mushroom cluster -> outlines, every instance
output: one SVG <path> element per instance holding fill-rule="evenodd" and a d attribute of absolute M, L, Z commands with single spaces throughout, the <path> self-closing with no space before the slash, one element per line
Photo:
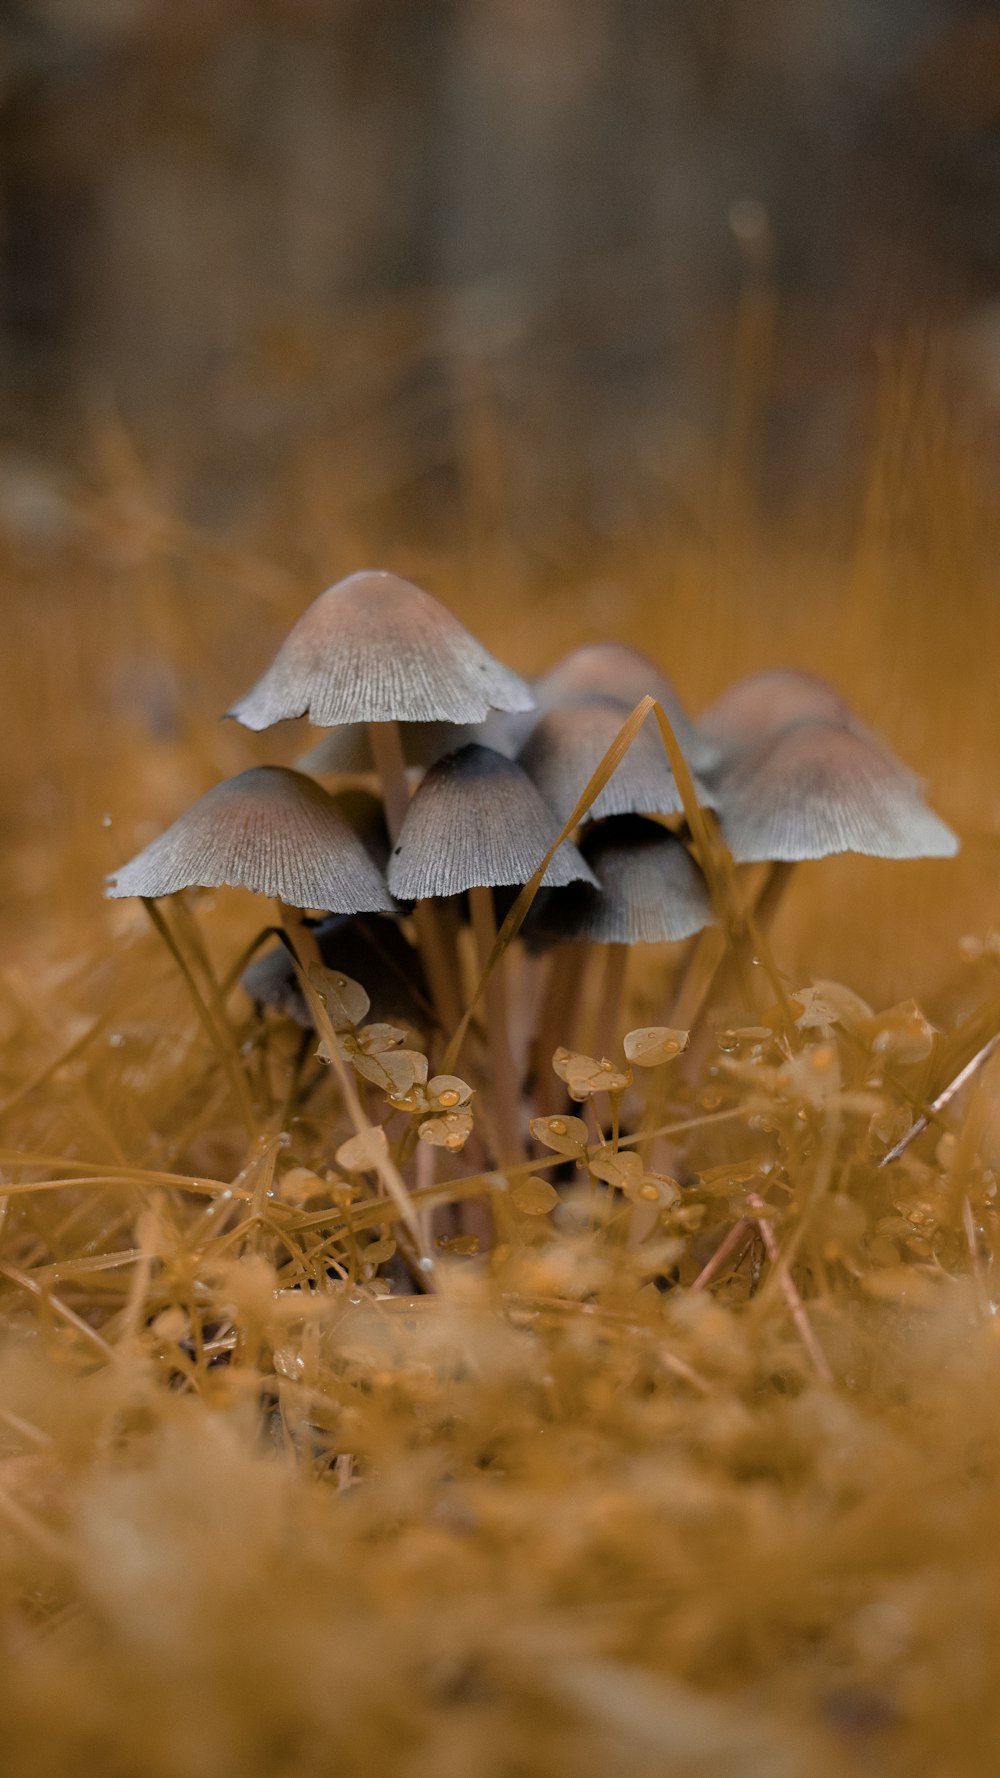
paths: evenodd
<path fill-rule="evenodd" d="M 361 572 L 328 589 L 303 614 L 260 679 L 227 713 L 252 731 L 302 716 L 330 733 L 291 769 L 260 765 L 214 787 L 109 881 L 107 894 L 155 900 L 195 887 L 238 886 L 276 900 L 287 936 L 246 968 L 243 985 L 257 1006 L 309 1028 L 336 1006 L 343 1016 L 325 1035 L 371 1079 L 388 1080 L 388 1110 L 417 1114 L 424 1140 L 458 1148 L 472 1129 L 468 1088 L 451 1072 L 458 1055 L 454 1033 L 480 1048 L 485 1163 L 501 1166 L 523 1154 L 531 1110 L 551 1105 L 551 1051 L 571 1043 L 582 983 L 594 978 L 604 1025 L 597 1043 L 617 1043 L 626 961 L 635 946 L 678 945 L 712 926 L 717 916 L 692 827 L 691 791 L 735 863 L 781 866 L 846 850 L 893 858 L 948 857 L 958 842 L 923 800 L 920 784 L 826 682 L 790 669 L 760 674 L 732 686 L 695 722 L 656 663 L 622 643 L 578 647 L 531 685 L 498 661 L 429 593 L 389 572 Z M 517 944 L 497 941 L 498 921 L 525 884 L 536 889 Z M 378 1023 L 365 1025 L 343 1012 L 354 980 Z M 688 770 L 679 784 L 657 723 L 664 717 Z M 621 733 L 644 698 L 655 700 L 621 756 Z M 481 984 L 485 1016 L 469 1022 Z M 377 796 L 357 778 L 375 773 Z"/>

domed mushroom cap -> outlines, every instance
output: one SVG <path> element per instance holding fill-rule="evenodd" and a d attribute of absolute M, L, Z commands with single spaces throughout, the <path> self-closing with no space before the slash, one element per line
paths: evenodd
<path fill-rule="evenodd" d="M 601 698 L 625 704 L 630 711 L 645 695 L 652 695 L 662 705 L 690 767 L 695 770 L 708 766 L 716 758 L 715 749 L 686 712 L 675 687 L 654 661 L 633 646 L 616 642 L 586 644 L 568 653 L 532 684 L 540 712 L 584 699 Z"/>
<path fill-rule="evenodd" d="M 514 762 L 479 744 L 469 744 L 432 766 L 412 799 L 389 866 L 389 882 L 394 894 L 405 900 L 449 896 L 477 886 L 523 885 L 529 880 L 559 832 L 559 824 L 528 777 Z M 543 881 L 560 886 L 576 880 L 595 882 L 591 870 L 573 844 L 567 841 L 556 851 Z"/>
<path fill-rule="evenodd" d="M 853 716 L 850 707 L 833 685 L 819 676 L 796 668 L 775 668 L 749 675 L 727 686 L 697 719 L 702 732 L 718 742 L 726 752 L 753 743 L 792 725 L 807 720 L 826 720 L 839 723 L 849 722 Z"/>
<path fill-rule="evenodd" d="M 597 823 L 582 836 L 580 848 L 601 884 L 600 892 L 579 883 L 541 896 L 529 915 L 530 932 L 551 941 L 580 940 L 602 943 L 656 943 L 683 940 L 715 922 L 711 902 L 703 877 L 682 843 L 659 824 L 632 815 Z"/>
<path fill-rule="evenodd" d="M 923 802 L 916 780 L 870 736 L 830 721 L 807 721 L 785 729 L 739 758 L 717 782 L 718 809 L 724 834 L 736 862 L 791 862 L 850 852 L 889 858 L 950 857 L 959 849 L 955 835 Z"/>
<path fill-rule="evenodd" d="M 228 713 L 253 731 L 303 714 L 318 726 L 401 720 L 477 723 L 491 710 L 529 711 L 535 702 L 525 682 L 494 659 L 446 609 L 427 592 L 391 573 L 365 570 L 348 577 L 320 595 L 297 622 L 264 675 Z"/>
<path fill-rule="evenodd" d="M 394 905 L 381 875 L 362 842 L 326 792 L 311 779 L 279 766 L 254 767 L 214 787 L 194 804 L 172 826 L 109 879 L 106 893 L 113 898 L 132 896 L 156 898 L 190 887 L 240 887 L 279 898 L 292 906 L 348 913 L 393 911 Z"/>
<path fill-rule="evenodd" d="M 534 726 L 518 758 L 561 824 L 568 819 L 587 783 L 633 708 L 606 698 L 587 698 L 549 710 Z M 592 819 L 632 813 L 672 815 L 683 811 L 682 799 L 654 719 L 650 715 L 640 729 L 625 755 L 587 814 Z M 695 779 L 699 800 L 709 807 L 714 806 L 709 792 Z"/>

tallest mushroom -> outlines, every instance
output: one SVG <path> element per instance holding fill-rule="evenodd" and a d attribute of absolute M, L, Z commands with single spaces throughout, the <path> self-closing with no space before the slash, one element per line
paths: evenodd
<path fill-rule="evenodd" d="M 491 710 L 516 713 L 534 709 L 533 693 L 521 678 L 497 661 L 445 607 L 423 589 L 387 571 L 360 571 L 335 584 L 317 598 L 296 623 L 263 676 L 227 713 L 255 732 L 284 720 L 304 716 L 320 728 L 365 723 L 381 784 L 388 826 L 394 843 L 407 811 L 408 793 L 400 722 L 482 723 Z M 437 922 L 427 904 L 416 912 L 417 932 L 443 1024 L 454 1025 L 461 1010 L 461 998 Z"/>
<path fill-rule="evenodd" d="M 520 713 L 535 707 L 530 689 L 521 678 L 498 662 L 441 603 L 421 588 L 387 571 L 360 571 L 334 585 L 317 598 L 296 623 L 264 675 L 227 713 L 255 732 L 286 719 L 304 716 L 320 728 L 365 722 L 369 728 L 373 752 L 383 783 L 390 827 L 395 835 L 406 807 L 398 724 L 402 721 L 478 724 L 493 710 Z"/>

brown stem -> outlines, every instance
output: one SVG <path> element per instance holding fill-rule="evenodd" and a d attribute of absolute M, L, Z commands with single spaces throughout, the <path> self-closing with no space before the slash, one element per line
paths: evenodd
<path fill-rule="evenodd" d="M 533 1046 L 534 1095 L 538 1114 L 545 1115 L 557 1113 L 566 1100 L 565 1087 L 552 1070 L 552 1056 L 560 1044 L 572 1050 L 583 979 L 583 954 L 579 944 L 565 942 L 552 953 L 543 995 L 543 1005 Z"/>
<path fill-rule="evenodd" d="M 521 1119 L 520 1089 L 509 1040 L 509 1022 L 504 968 L 502 962 L 491 973 L 487 980 L 484 993 L 488 1040 L 493 1076 L 493 1103 L 499 1148 L 498 1159 L 501 1163 L 523 1159 L 524 1153 Z M 484 969 L 496 940 L 496 924 L 492 889 L 486 887 L 473 887 L 468 892 L 473 931 L 481 964 Z"/>

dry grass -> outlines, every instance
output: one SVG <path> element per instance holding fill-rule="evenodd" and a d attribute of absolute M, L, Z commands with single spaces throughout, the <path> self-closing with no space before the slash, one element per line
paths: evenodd
<path fill-rule="evenodd" d="M 645 1164 L 607 1190 L 608 1097 L 588 1109 L 587 1153 L 571 1178 L 547 1149 L 502 1181 L 441 1153 L 417 1203 L 491 1195 L 505 1238 L 489 1260 L 439 1248 L 435 1293 L 400 1295 L 392 1244 L 407 1237 L 391 1195 L 335 1158 L 350 1130 L 329 1070 L 308 1059 L 289 1119 L 297 1037 L 231 993 L 231 1027 L 257 1125 L 249 1143 L 225 1073 L 191 1015 L 183 984 L 138 911 L 102 905 L 99 880 L 216 777 L 278 751 L 212 719 L 252 677 L 308 595 L 348 568 L 316 528 L 287 557 L 213 548 L 159 519 L 120 462 L 113 493 L 86 507 L 57 559 L 9 552 L 0 804 L 8 831 L 0 1018 L 0 1307 L 7 1332 L 0 1378 L 0 1736 L 11 1775 L 182 1778 L 368 1772 L 438 1778 L 572 1773 L 976 1775 L 990 1768 L 1000 1724 L 995 1600 L 1000 1586 L 1000 1347 L 993 1313 L 998 1083 L 989 1066 L 894 1162 L 878 1163 L 1000 1021 L 996 946 L 970 944 L 993 920 L 998 811 L 995 784 L 996 518 L 978 483 L 977 445 L 900 380 L 880 429 L 865 511 L 849 551 L 821 553 L 815 535 L 772 540 L 729 498 L 723 552 L 652 539 L 643 555 L 602 569 L 603 588 L 541 586 L 524 572 L 499 621 L 493 587 L 469 591 L 462 562 L 418 564 L 370 537 L 372 558 L 423 575 L 500 656 L 529 671 L 568 645 L 610 631 L 656 650 L 695 709 L 734 674 L 782 660 L 824 671 L 931 781 L 934 800 L 965 840 L 959 863 L 904 867 L 850 859 L 802 871 L 773 939 L 792 1004 L 741 1006 L 698 1081 L 667 1065 L 622 1103 L 622 1144 Z M 249 899 L 218 895 L 198 910 L 221 976 L 261 923 Z M 634 990 L 633 1023 L 655 1022 L 675 960 L 666 954 Z M 909 1011 L 872 1020 L 837 989 L 793 995 L 822 979 L 844 982 L 878 1009 L 916 994 L 935 1029 Z M 707 1289 L 701 1273 L 735 1224 L 743 1232 Z M 474 1040 L 464 1065 L 474 1087 L 485 1065 Z"/>

